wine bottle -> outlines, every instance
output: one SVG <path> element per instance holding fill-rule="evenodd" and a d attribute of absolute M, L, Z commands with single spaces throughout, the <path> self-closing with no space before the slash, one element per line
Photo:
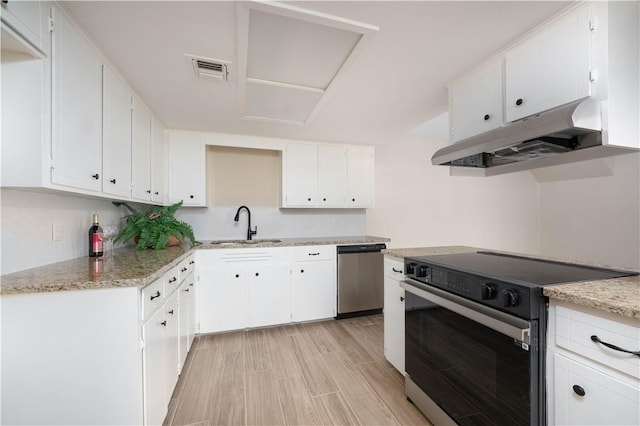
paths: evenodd
<path fill-rule="evenodd" d="M 103 256 L 103 231 L 99 224 L 99 215 L 94 213 L 93 218 L 93 225 L 90 227 L 88 235 L 89 235 L 89 257 L 99 257 Z"/>

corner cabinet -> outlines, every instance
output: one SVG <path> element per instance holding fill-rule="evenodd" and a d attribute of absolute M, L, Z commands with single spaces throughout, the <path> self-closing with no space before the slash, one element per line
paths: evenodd
<path fill-rule="evenodd" d="M 206 196 L 205 183 L 206 177 L 205 166 L 206 162 L 205 145 L 201 134 L 196 132 L 178 131 L 172 131 L 169 136 L 169 199 L 171 204 L 182 201 L 184 206 L 193 206 L 206 207 Z"/>
<path fill-rule="evenodd" d="M 549 311 L 550 317 L 547 382 L 553 393 L 550 403 L 549 418 L 551 424 L 566 425 L 599 425 L 603 424 L 632 425 L 640 425 L 640 357 L 608 347 L 591 338 L 595 336 L 603 342 L 636 352 L 640 347 L 640 327 L 637 320 L 569 303 L 551 300 Z"/>
<path fill-rule="evenodd" d="M 288 144 L 285 148 L 283 156 L 283 192 L 282 207 L 289 208 L 370 208 L 374 206 L 375 159 L 374 154 L 374 148 L 369 146 L 333 145 L 308 143 L 310 144 Z"/>
<path fill-rule="evenodd" d="M 384 260 L 384 353 L 385 357 L 401 374 L 405 374 L 405 327 L 404 323 L 405 315 L 404 289 L 400 288 L 400 282 L 403 278 L 404 265 L 403 261 L 385 255 Z"/>

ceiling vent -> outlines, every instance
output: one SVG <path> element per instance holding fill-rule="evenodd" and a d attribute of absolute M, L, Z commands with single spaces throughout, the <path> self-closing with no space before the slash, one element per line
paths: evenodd
<path fill-rule="evenodd" d="M 191 55 L 185 55 L 191 58 L 194 71 L 198 77 L 202 77 L 218 79 L 224 81 L 229 81 L 230 66 L 230 62 L 214 59 L 193 56 Z"/>

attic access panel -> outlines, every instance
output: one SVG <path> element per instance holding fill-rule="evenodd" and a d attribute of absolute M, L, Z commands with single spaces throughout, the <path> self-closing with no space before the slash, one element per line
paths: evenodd
<path fill-rule="evenodd" d="M 371 36 L 377 31 L 376 27 L 284 4 L 272 3 L 249 2 L 239 6 L 238 41 L 239 76 L 240 80 L 239 95 L 240 115 L 247 119 L 274 121 L 302 125 L 309 122 L 332 91 L 332 86 L 344 73 Z"/>

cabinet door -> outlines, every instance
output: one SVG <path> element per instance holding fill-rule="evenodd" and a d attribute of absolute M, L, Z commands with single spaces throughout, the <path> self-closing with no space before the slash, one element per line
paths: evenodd
<path fill-rule="evenodd" d="M 336 262 L 334 261 L 298 262 L 293 264 L 292 284 L 293 290 L 293 308 L 292 317 L 294 322 L 323 319 L 335 317 L 336 313 L 337 301 Z"/>
<path fill-rule="evenodd" d="M 134 98 L 134 102 L 132 115 L 133 119 L 132 152 L 132 197 L 139 200 L 151 201 L 151 113 L 139 99 Z"/>
<path fill-rule="evenodd" d="M 163 307 L 165 315 L 166 326 L 165 335 L 165 372 L 166 400 L 169 401 L 172 393 L 177 383 L 180 366 L 180 350 L 179 346 L 180 340 L 180 314 L 179 293 L 177 290 L 167 301 Z"/>
<path fill-rule="evenodd" d="M 166 203 L 167 189 L 167 185 L 166 180 L 168 168 L 167 159 L 167 142 L 165 134 L 165 129 L 160 122 L 156 118 L 152 118 L 151 141 L 151 162 L 152 166 L 151 171 L 151 175 L 152 201 L 162 204 Z"/>
<path fill-rule="evenodd" d="M 115 73 L 109 66 L 103 65 L 103 171 L 104 177 L 102 185 L 102 192 L 127 198 L 131 196 L 131 116 L 132 94 L 128 87 Z"/>
<path fill-rule="evenodd" d="M 347 165 L 346 162 L 346 148 L 342 146 L 325 146 L 323 145 L 318 147 L 318 207 L 345 207 Z"/>
<path fill-rule="evenodd" d="M 245 268 L 238 266 L 234 267 L 217 267 L 213 269 L 202 269 L 199 274 L 198 281 L 198 293 L 199 313 L 200 333 L 208 333 L 241 329 L 247 327 L 247 276 Z"/>
<path fill-rule="evenodd" d="M 549 26 L 506 54 L 505 61 L 505 95 L 506 121 L 510 122 L 558 106 L 589 96 L 591 92 L 591 85 L 589 73 L 590 61 L 590 8 L 583 7 Z"/>
<path fill-rule="evenodd" d="M 186 287 L 183 293 L 188 295 L 187 301 L 188 305 L 187 332 L 187 353 L 190 349 L 197 331 L 198 317 L 198 310 L 195 283 L 195 273 L 191 273 L 187 278 L 185 282 Z"/>
<path fill-rule="evenodd" d="M 637 385 L 633 386 L 561 355 L 554 354 L 554 375 L 555 384 L 554 388 L 555 402 L 555 424 L 562 425 L 640 425 L 640 391 Z"/>
<path fill-rule="evenodd" d="M 170 203 L 175 203 L 182 200 L 184 206 L 206 206 L 205 185 L 205 146 L 199 134 L 187 132 L 175 132 L 170 135 L 169 148 L 169 189 Z"/>
<path fill-rule="evenodd" d="M 53 183 L 99 192 L 102 187 L 102 63 L 97 53 L 89 42 L 65 15 L 54 9 L 54 30 L 52 34 L 52 67 L 53 71 L 52 90 L 53 115 L 52 120 L 52 150 L 53 164 L 51 178 Z"/>
<path fill-rule="evenodd" d="M 179 287 L 179 310 L 180 314 L 179 323 L 179 370 L 181 371 L 184 365 L 189 348 L 189 321 L 191 312 L 190 312 L 192 292 L 186 281 Z"/>
<path fill-rule="evenodd" d="M 292 144 L 286 147 L 284 166 L 283 199 L 283 207 L 315 207 L 317 202 L 318 178 L 318 149 L 316 145 Z"/>
<path fill-rule="evenodd" d="M 248 326 L 255 327 L 288 323 L 291 321 L 291 302 L 290 269 L 288 264 L 252 266 L 248 268 Z"/>
<path fill-rule="evenodd" d="M 375 193 L 375 152 L 373 147 L 364 146 L 362 147 L 349 147 L 347 150 L 347 200 L 346 207 L 357 208 L 370 208 L 374 207 Z"/>
<path fill-rule="evenodd" d="M 167 413 L 168 401 L 167 396 L 167 388 L 165 379 L 166 359 L 165 334 L 166 326 L 164 309 L 160 309 L 144 324 L 142 329 L 143 337 L 145 343 L 143 351 L 143 377 L 144 385 L 143 389 L 144 399 L 144 425 L 161 425 Z"/>
<path fill-rule="evenodd" d="M 399 261 L 395 261 L 385 258 L 384 299 L 384 351 L 385 357 L 400 373 L 404 374 L 405 370 L 405 341 L 404 337 L 405 333 L 404 324 L 405 309 L 404 300 L 404 290 L 399 286 L 399 281 L 403 276 L 403 264 Z"/>
<path fill-rule="evenodd" d="M 503 120 L 502 59 L 488 67 L 479 71 L 464 81 L 450 88 L 449 93 L 449 99 L 451 126 L 451 141 L 456 142 L 474 135 L 480 134 L 503 125 Z"/>
<path fill-rule="evenodd" d="M 43 51 L 47 50 L 42 36 L 43 32 L 42 27 L 41 14 L 45 14 L 47 9 L 43 2 L 37 1 L 2 1 L 2 11 L 0 15 L 1 20 L 19 34 L 23 36 L 28 43 Z"/>

